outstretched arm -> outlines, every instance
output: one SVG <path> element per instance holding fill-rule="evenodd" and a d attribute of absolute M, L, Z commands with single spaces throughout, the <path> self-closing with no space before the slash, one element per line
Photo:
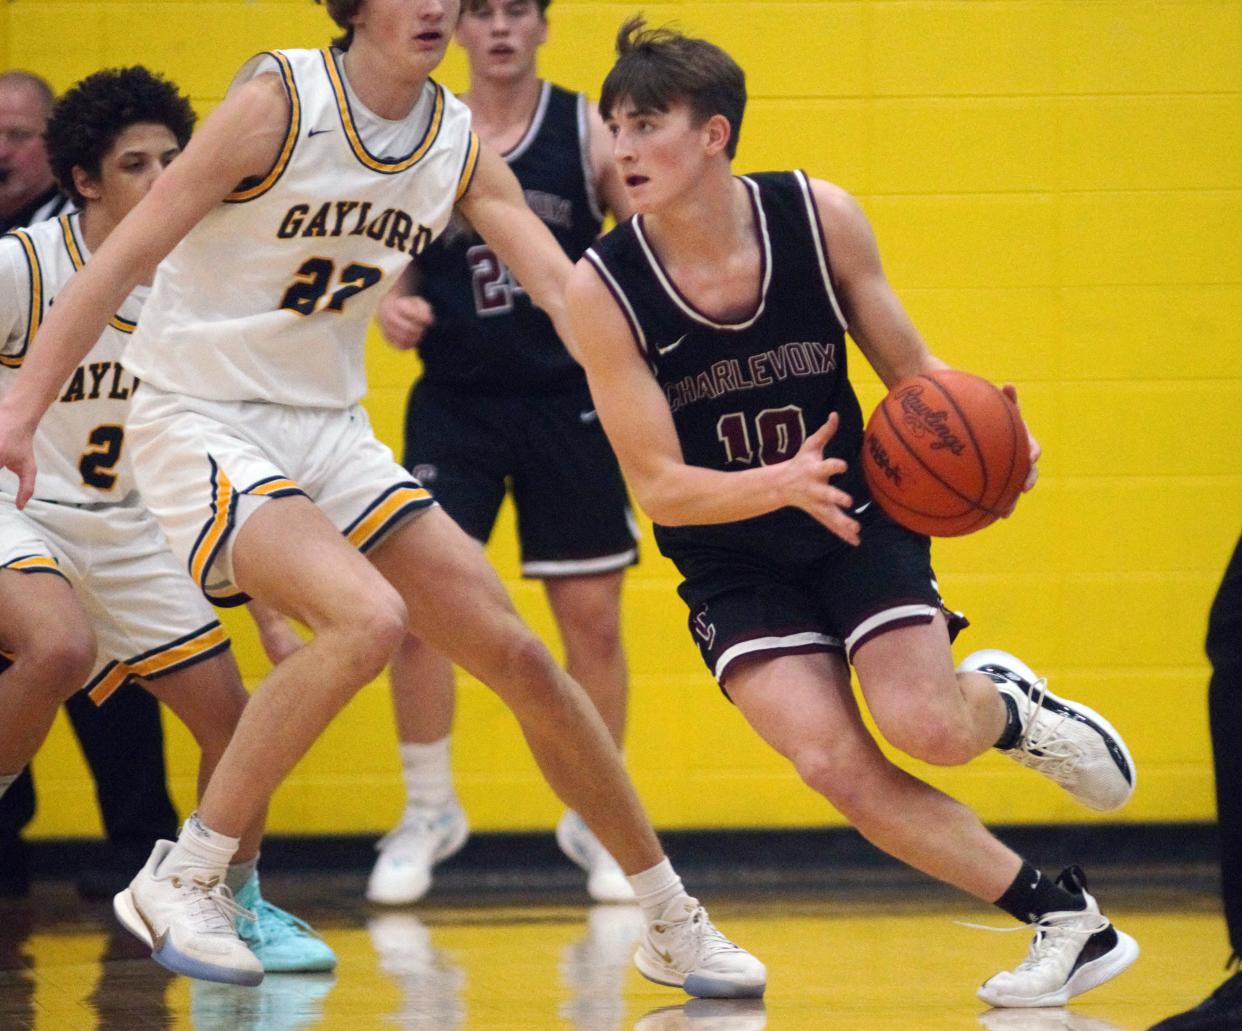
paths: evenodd
<path fill-rule="evenodd" d="M 0 465 L 19 473 L 18 505 L 24 505 L 33 490 L 34 465 L 31 441 L 35 427 L 61 386 L 99 338 L 105 325 L 136 284 L 150 279 L 162 258 L 245 177 L 264 174 L 274 164 L 285 136 L 288 101 L 277 75 L 261 75 L 234 90 L 206 121 L 182 153 L 61 292 L 36 337 L 20 371 L 0 407 Z"/>
<path fill-rule="evenodd" d="M 656 522 L 668 526 L 728 523 L 754 517 L 788 506 L 799 507 L 847 542 L 858 544 L 858 524 L 847 511 L 853 500 L 829 483 L 830 478 L 845 471 L 844 461 L 824 458 L 822 452 L 838 426 L 836 413 L 804 442 L 797 454 L 785 462 L 730 473 L 685 463 L 667 400 L 637 347 L 620 309 L 586 258 L 575 267 L 567 294 L 568 315 L 574 331 L 572 352 L 586 370 L 592 395 L 603 425 L 629 483 L 643 509 Z"/>

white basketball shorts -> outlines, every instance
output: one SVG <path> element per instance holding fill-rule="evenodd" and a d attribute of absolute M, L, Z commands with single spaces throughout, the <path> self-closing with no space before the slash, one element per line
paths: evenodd
<path fill-rule="evenodd" d="M 394 461 L 391 450 L 376 439 L 364 409 L 359 404 L 348 409 L 304 408 L 260 402 L 218 402 L 155 390 L 144 383 L 135 395 L 126 429 L 139 490 L 168 538 L 173 552 L 213 604 L 224 606 L 244 603 L 247 599 L 234 582 L 231 549 L 237 531 L 260 504 L 275 497 L 306 495 L 355 546 L 366 552 L 407 519 L 433 504 L 431 494 Z"/>
<path fill-rule="evenodd" d="M 68 581 L 96 631 L 98 649 L 95 667 L 86 686 L 98 704 L 132 676 L 151 680 L 178 671 L 229 648 L 230 641 L 214 612 L 174 556 L 154 518 L 134 496 L 122 503 L 78 505 L 32 500 L 19 512 L 12 497 L 0 494 L 0 568 L 31 574 L 57 574 Z"/>

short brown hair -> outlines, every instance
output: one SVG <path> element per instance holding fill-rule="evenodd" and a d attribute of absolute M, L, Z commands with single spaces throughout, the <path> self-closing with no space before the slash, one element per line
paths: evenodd
<path fill-rule="evenodd" d="M 608 121 L 618 103 L 627 100 L 641 110 L 667 111 L 673 103 L 686 102 L 699 125 L 718 113 L 727 119 L 732 132 L 725 150 L 729 158 L 735 157 L 746 100 L 745 74 L 739 65 L 721 48 L 705 40 L 691 37 L 671 28 L 647 28 L 644 17 L 636 16 L 622 24 L 616 40 L 617 60 L 604 80 L 599 105 L 600 115 Z"/>
<path fill-rule="evenodd" d="M 342 50 L 348 50 L 352 42 L 354 31 L 351 20 L 360 10 L 364 0 L 314 0 L 315 3 L 322 3 L 326 8 L 329 15 L 338 26 L 345 30 L 342 35 L 332 40 L 332 45 Z"/>
<path fill-rule="evenodd" d="M 462 12 L 472 13 L 480 8 L 487 0 L 463 0 L 462 7 Z M 538 8 L 541 16 L 546 16 L 546 12 L 552 1 L 553 0 L 532 0 Z"/>

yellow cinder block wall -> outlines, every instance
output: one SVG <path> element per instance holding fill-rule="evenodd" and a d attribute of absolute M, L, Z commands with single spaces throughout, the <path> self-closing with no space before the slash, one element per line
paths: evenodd
<path fill-rule="evenodd" d="M 934 550 L 946 599 L 973 619 L 959 652 L 994 644 L 1017 652 L 1051 678 L 1055 690 L 1100 708 L 1128 738 L 1140 767 L 1139 793 L 1118 820 L 1204 820 L 1213 814 L 1202 643 L 1208 604 L 1242 522 L 1242 3 L 1083 0 L 875 0 L 871 2 L 716 2 L 643 4 L 651 22 L 673 20 L 726 46 L 748 71 L 751 100 L 742 135 L 739 171 L 799 166 L 855 192 L 872 220 L 891 280 L 936 353 L 954 365 L 1015 385 L 1044 451 L 1041 483 L 1009 522 Z M 648 533 L 642 562 L 625 589 L 625 630 L 633 680 L 628 764 L 660 827 L 823 825 L 841 821 L 754 738 L 712 684 L 687 636 L 673 569 L 657 555 Z M 142 62 L 175 78 L 208 112 L 240 62 L 259 48 L 323 45 L 334 29 L 308 0 L 12 0 L 0 7 L 0 61 L 42 73 L 59 89 L 101 66 Z M 363 690 L 289 778 L 272 805 L 270 829 L 288 833 L 366 832 L 388 827 L 401 808 L 392 716 L 384 682 Z M 476 829 L 550 828 L 558 813 L 507 712 L 480 684 L 462 679 L 454 767 Z M 960 770 L 918 770 L 995 822 L 1075 821 L 1089 818 L 1053 787 L 993 755 Z M 556 80 L 597 94 L 617 26 L 638 4 L 556 0 L 542 70 Z M 35 835 L 98 833 L 88 777 L 63 721 L 35 764 L 42 802 Z M 404 394 L 416 364 L 370 339 L 371 409 L 379 434 L 398 449 Z M 518 580 L 511 518 L 506 513 L 490 552 L 532 625 L 551 639 L 554 630 L 537 585 Z M 171 773 L 180 810 L 192 806 L 194 751 L 186 734 L 169 718 Z M 228 614 L 243 670 L 252 684 L 265 668 L 246 617 Z M 879 400 L 878 384 L 856 352 L 851 356 L 865 408 Z M 452 88 L 465 84 L 461 56 L 452 52 L 439 77 Z"/>

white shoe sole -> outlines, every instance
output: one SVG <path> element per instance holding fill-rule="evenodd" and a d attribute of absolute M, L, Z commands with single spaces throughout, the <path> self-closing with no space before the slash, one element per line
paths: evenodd
<path fill-rule="evenodd" d="M 640 945 L 634 956 L 635 965 L 641 974 L 650 981 L 669 987 L 680 987 L 689 994 L 701 998 L 762 998 L 766 988 L 766 978 L 756 983 L 730 980 L 725 978 L 698 974 L 683 975 L 667 964 L 651 960 Z"/>
<path fill-rule="evenodd" d="M 1043 697 L 1067 708 L 1079 712 L 1099 728 L 1115 742 L 1124 757 L 1130 772 L 1129 791 L 1120 802 L 1103 808 L 1094 806 L 1075 796 L 1078 801 L 1095 811 L 1104 812 L 1114 811 L 1124 806 L 1133 796 L 1137 783 L 1137 769 L 1132 756 L 1123 738 L 1103 716 L 1083 703 L 1062 698 L 1045 689 Z M 998 649 L 985 649 L 968 655 L 958 667 L 958 671 L 978 672 L 980 665 L 992 664 L 1010 668 L 1029 683 L 1033 684 L 1040 678 L 1024 663 L 1011 654 Z M 971 669 L 965 669 L 967 663 L 971 663 Z M 1022 690 L 1014 684 L 1014 690 Z"/>
<path fill-rule="evenodd" d="M 166 938 L 157 948 L 145 921 L 140 915 L 134 902 L 131 889 L 127 888 L 114 896 L 113 905 L 114 913 L 124 928 L 152 949 L 151 957 L 162 966 L 174 973 L 205 981 L 253 987 L 261 983 L 265 974 L 262 969 L 226 967 L 201 961 L 177 951 Z"/>
<path fill-rule="evenodd" d="M 1061 1006 L 1073 998 L 1107 982 L 1128 968 L 1138 957 L 1140 949 L 1134 938 L 1117 929 L 1118 944 L 1106 954 L 1084 965 L 1074 972 L 1062 988 L 1057 991 L 1031 997 L 1025 997 L 999 991 L 988 991 L 986 984 L 977 990 L 978 998 L 996 1008 L 1032 1008 Z"/>

